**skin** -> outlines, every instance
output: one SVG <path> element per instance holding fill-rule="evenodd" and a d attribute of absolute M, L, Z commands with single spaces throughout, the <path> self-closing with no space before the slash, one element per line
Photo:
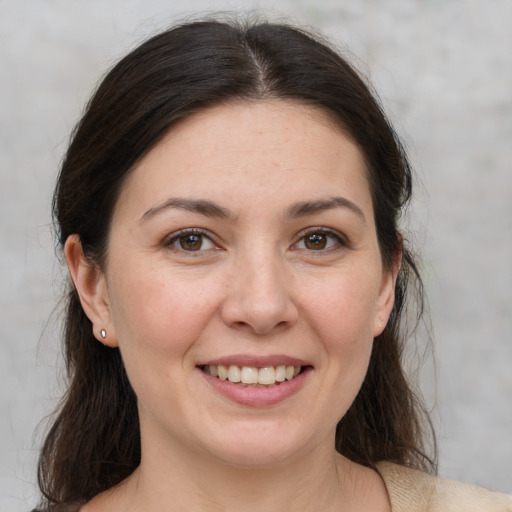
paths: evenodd
<path fill-rule="evenodd" d="M 81 512 L 163 510 L 268 510 L 391 510 L 385 487 L 378 474 L 338 455 L 334 449 L 335 427 L 355 398 L 366 372 L 374 338 L 382 332 L 392 309 L 397 266 L 389 271 L 383 268 L 373 218 L 373 209 L 362 152 L 323 112 L 295 103 L 276 100 L 250 103 L 233 103 L 210 108 L 181 121 L 143 158 L 125 181 L 113 217 L 106 263 L 101 270 L 85 259 L 77 236 L 69 237 L 65 250 L 70 272 L 98 340 L 120 350 L 138 402 L 141 427 L 142 463 L 126 481 L 83 506 Z M 275 405 L 240 405 L 222 395 L 205 379 L 198 364 L 234 355 L 289 356 L 306 361 L 311 368 L 298 391 Z M 221 208 L 222 216 L 198 210 L 182 200 L 209 201 Z M 192 251 L 180 230 L 190 228 L 200 229 Z M 297 204 L 310 203 L 299 215 Z M 323 208 L 310 207 L 323 200 Z"/>

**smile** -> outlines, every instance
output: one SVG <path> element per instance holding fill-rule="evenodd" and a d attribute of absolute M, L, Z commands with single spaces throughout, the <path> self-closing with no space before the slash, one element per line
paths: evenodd
<path fill-rule="evenodd" d="M 283 382 L 292 380 L 300 374 L 303 368 L 300 366 L 284 365 L 259 367 L 248 366 L 226 365 L 204 365 L 200 367 L 202 371 L 221 380 L 249 387 L 265 387 L 278 385 Z"/>

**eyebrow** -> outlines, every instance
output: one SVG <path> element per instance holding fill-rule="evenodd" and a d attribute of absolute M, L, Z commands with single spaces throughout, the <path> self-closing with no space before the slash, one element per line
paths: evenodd
<path fill-rule="evenodd" d="M 331 198 L 320 200 L 300 202 L 293 205 L 288 209 L 287 216 L 294 218 L 312 215 L 336 208 L 347 208 L 356 214 L 366 224 L 366 219 L 362 210 L 353 202 L 343 197 L 331 197 Z"/>
<path fill-rule="evenodd" d="M 222 207 L 211 201 L 199 199 L 173 198 L 169 198 L 162 203 L 146 211 L 140 219 L 140 224 L 162 212 L 169 209 L 181 209 L 189 211 L 213 218 L 230 219 L 235 219 L 236 215 L 228 209 Z M 286 217 L 297 218 L 317 214 L 325 211 L 337 208 L 346 208 L 352 211 L 366 224 L 366 219 L 362 210 L 354 202 L 342 197 L 332 197 L 332 198 L 294 203 L 287 211 Z"/>
<path fill-rule="evenodd" d="M 162 212 L 168 209 L 180 209 L 200 214 L 207 217 L 227 219 L 231 219 L 235 217 L 233 213 L 227 209 L 207 200 L 178 198 L 169 198 L 162 203 L 150 209 L 144 213 L 139 222 L 142 223 Z"/>

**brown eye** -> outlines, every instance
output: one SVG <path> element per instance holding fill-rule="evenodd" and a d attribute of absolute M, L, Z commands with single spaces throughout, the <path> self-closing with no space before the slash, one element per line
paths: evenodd
<path fill-rule="evenodd" d="M 178 242 L 181 249 L 189 251 L 195 251 L 200 250 L 203 244 L 203 236 L 200 234 L 188 234 L 178 238 Z"/>
<path fill-rule="evenodd" d="M 174 247 L 175 249 L 187 252 L 198 252 L 216 248 L 216 246 L 208 236 L 199 231 L 183 231 L 175 236 L 169 241 L 168 245 Z"/>
<path fill-rule="evenodd" d="M 298 242 L 292 247 L 295 249 L 320 252 L 325 251 L 334 250 L 338 248 L 348 247 L 348 244 L 342 235 L 330 230 L 319 229 L 317 230 L 312 230 L 302 236 Z"/>
<path fill-rule="evenodd" d="M 328 237 L 325 233 L 316 233 L 308 235 L 304 238 L 304 243 L 306 248 L 312 250 L 320 250 L 324 249 L 327 245 Z"/>

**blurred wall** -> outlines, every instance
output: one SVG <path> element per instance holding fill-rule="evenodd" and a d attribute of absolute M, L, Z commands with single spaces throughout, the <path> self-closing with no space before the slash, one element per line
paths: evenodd
<path fill-rule="evenodd" d="M 408 222 L 424 255 L 423 269 L 429 296 L 438 362 L 437 379 L 430 366 L 420 375 L 431 405 L 436 406 L 434 417 L 440 441 L 440 474 L 512 493 L 512 100 L 512 2 L 508 0 L 386 0 L 283 0 L 277 1 L 199 0 L 0 0 L 0 247 L 0 376 L 0 510 L 27 511 L 35 502 L 35 460 L 41 437 L 32 434 L 41 418 L 50 412 L 58 399 L 60 374 L 58 301 L 63 270 L 55 258 L 49 216 L 52 186 L 70 132 L 90 92 L 104 71 L 129 48 L 174 20 L 206 10 L 245 11 L 254 9 L 318 27 L 360 59 L 359 68 L 373 80 L 389 115 L 408 146 L 421 183 Z"/>

